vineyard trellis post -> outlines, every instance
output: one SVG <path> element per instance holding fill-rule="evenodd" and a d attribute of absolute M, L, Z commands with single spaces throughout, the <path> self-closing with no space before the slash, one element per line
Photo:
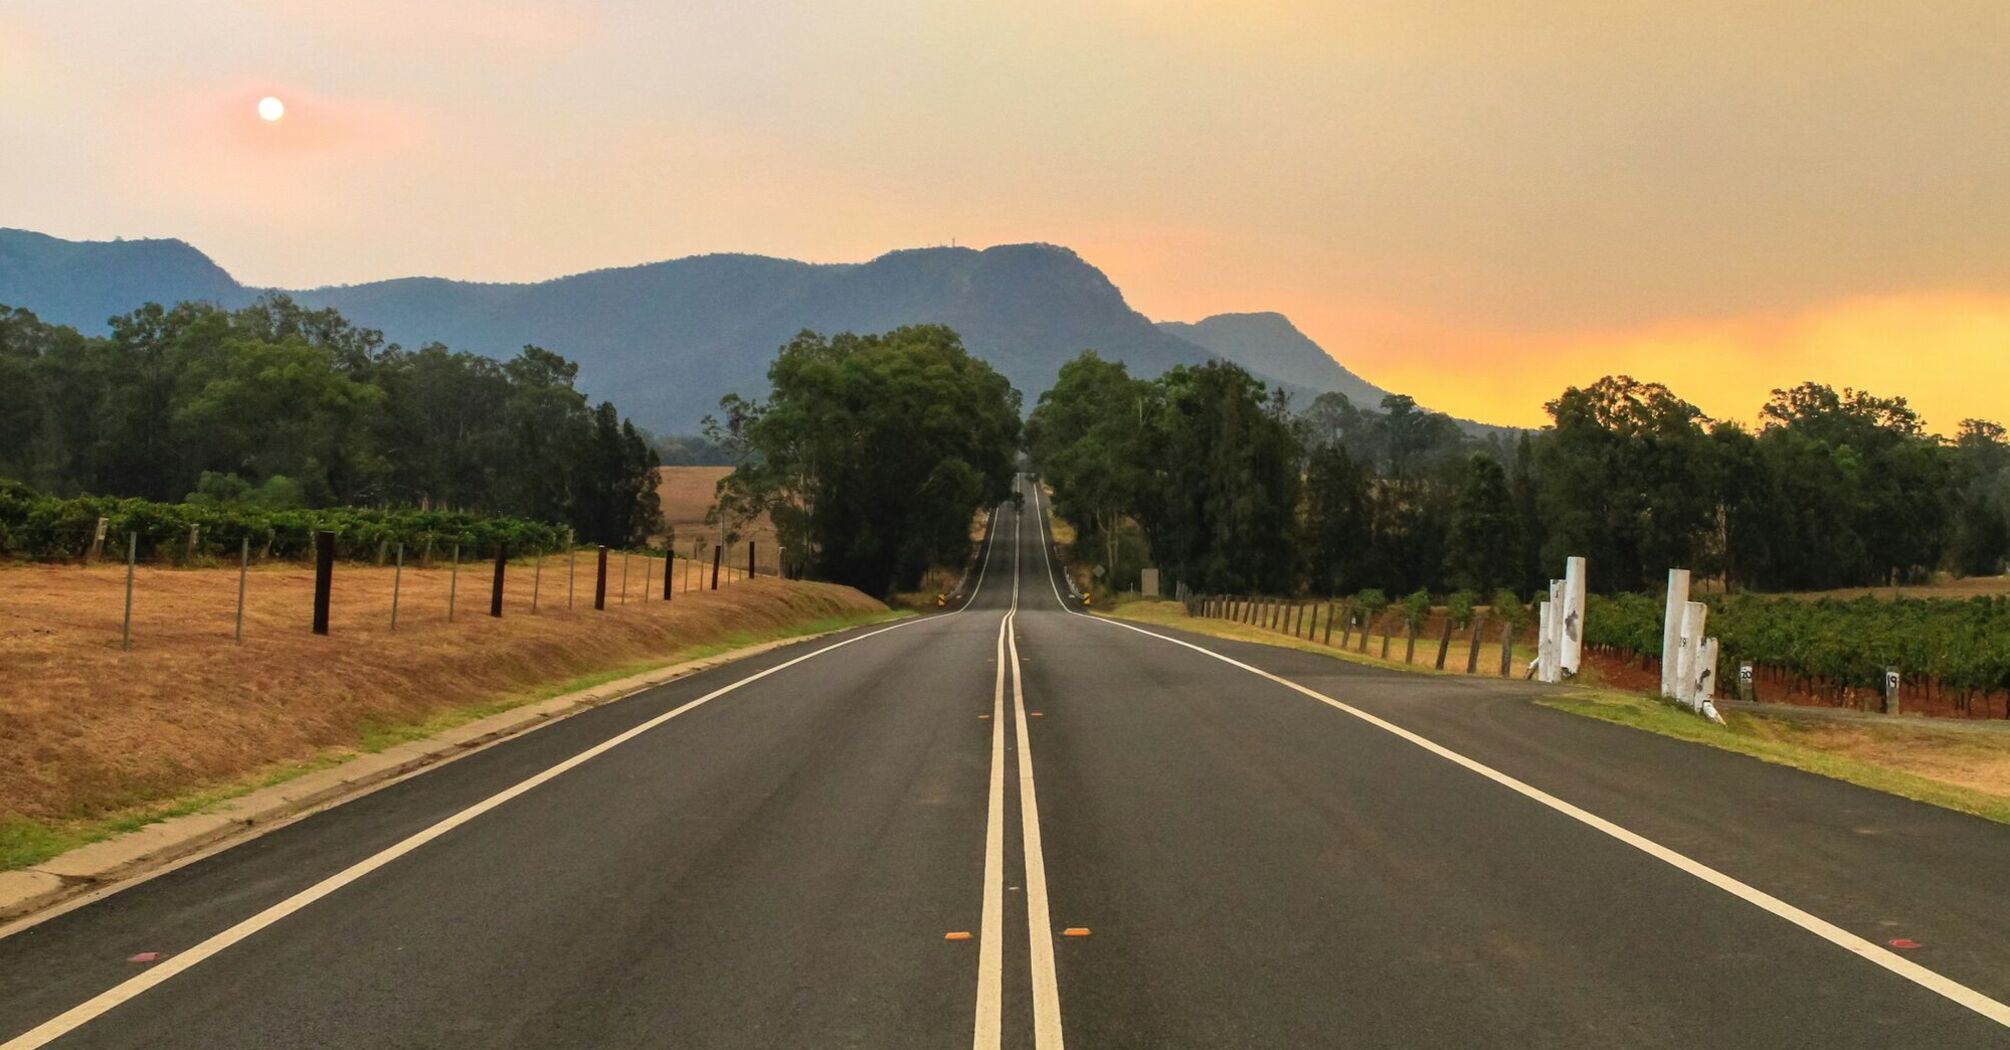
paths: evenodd
<path fill-rule="evenodd" d="M 325 636 L 329 633 L 329 611 L 331 599 L 335 533 L 326 529 L 318 530 L 315 537 L 316 549 L 315 591 L 314 595 L 312 633 Z"/>
<path fill-rule="evenodd" d="M 241 645 L 248 569 L 249 549 L 249 537 L 241 537 L 240 566 L 233 636 L 234 643 Z"/>
<path fill-rule="evenodd" d="M 397 628 L 401 587 L 403 552 L 403 542 L 397 544 L 394 566 L 393 591 L 391 600 L 390 621 L 390 629 L 393 633 Z"/>
<path fill-rule="evenodd" d="M 133 604 L 134 576 L 137 545 L 137 531 L 131 531 L 129 535 L 127 569 L 125 585 L 124 614 L 122 632 L 122 650 L 130 650 L 132 608 Z"/>
<path fill-rule="evenodd" d="M 493 570 L 490 609 L 490 617 L 501 618 L 503 614 L 503 600 L 507 559 L 507 543 L 498 541 Z"/>

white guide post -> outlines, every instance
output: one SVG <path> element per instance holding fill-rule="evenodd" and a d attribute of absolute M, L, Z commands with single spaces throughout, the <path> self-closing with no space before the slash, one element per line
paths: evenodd
<path fill-rule="evenodd" d="M 1664 621 L 1661 676 L 1661 691 L 1663 696 L 1673 699 L 1680 699 L 1678 684 L 1678 649 L 1681 636 L 1682 620 L 1690 592 L 1690 570 L 1672 568 L 1669 572 Z"/>
<path fill-rule="evenodd" d="M 1681 622 L 1681 635 L 1679 642 L 1677 693 L 1674 698 L 1699 711 L 1701 698 L 1697 693 L 1700 659 L 1709 608 L 1703 602 L 1685 602 L 1685 610 Z"/>
<path fill-rule="evenodd" d="M 1546 683 L 1551 681 L 1549 669 L 1553 661 L 1554 645 L 1554 637 L 1552 629 L 1553 615 L 1553 606 L 1551 602 L 1546 601 L 1539 603 L 1537 611 L 1538 635 L 1537 654 L 1533 662 L 1537 680 Z"/>
<path fill-rule="evenodd" d="M 1561 676 L 1573 677 L 1578 674 L 1581 666 L 1586 595 L 1586 559 L 1582 557 L 1569 557 L 1567 561 L 1562 597 L 1560 667 Z"/>
<path fill-rule="evenodd" d="M 1706 677 L 1703 681 L 1699 694 L 1697 708 L 1699 712 L 1713 721 L 1723 724 L 1724 720 L 1713 704 L 1716 689 L 1717 673 L 1719 662 L 1719 640 L 1713 637 L 1706 639 L 1703 655 Z"/>
<path fill-rule="evenodd" d="M 1719 648 L 1718 638 L 1710 637 L 1704 639 L 1699 647 L 1695 672 L 1695 686 L 1693 694 L 1699 710 L 1715 698 L 1717 686 L 1718 652 Z"/>

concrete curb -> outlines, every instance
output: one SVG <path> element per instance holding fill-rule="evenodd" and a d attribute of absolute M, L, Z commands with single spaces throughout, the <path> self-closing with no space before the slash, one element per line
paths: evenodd
<path fill-rule="evenodd" d="M 668 665 L 579 691 L 509 709 L 420 740 L 368 754 L 223 802 L 197 813 L 167 819 L 124 834 L 82 846 L 26 869 L 0 872 L 0 922 L 19 927 L 18 921 L 78 896 L 151 873 L 202 850 L 237 844 L 311 811 L 340 804 L 396 780 L 575 714 L 700 672 L 788 646 L 853 629 L 857 625 L 753 645 L 697 660 Z"/>

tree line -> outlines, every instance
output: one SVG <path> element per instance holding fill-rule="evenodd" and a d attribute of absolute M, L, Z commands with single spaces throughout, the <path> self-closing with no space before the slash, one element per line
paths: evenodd
<path fill-rule="evenodd" d="M 2010 441 L 1998 423 L 1968 419 L 1946 440 L 1928 433 L 1905 399 L 1809 383 L 1772 393 L 1755 428 L 1710 418 L 1664 386 L 1615 375 L 1565 392 L 1546 406 L 1553 423 L 1542 430 L 1480 437 L 1398 395 L 1367 409 L 1329 392 L 1299 411 L 1232 363 L 1181 367 L 1147 380 L 1089 351 L 1065 365 L 1027 422 L 1027 448 L 1055 495 L 1056 510 L 1078 527 L 1077 556 L 1108 567 L 1117 583 L 1134 581 L 1141 566 L 1154 564 L 1197 591 L 1290 594 L 1539 591 L 1573 553 L 1589 557 L 1592 588 L 1607 593 L 1657 589 L 1669 567 L 1687 567 L 1732 589 L 1797 590 L 1915 581 L 1937 572 L 2001 573 L 2010 554 Z"/>
<path fill-rule="evenodd" d="M 570 525 L 581 541 L 633 546 L 662 529 L 653 475 L 658 458 L 645 435 L 606 401 L 594 405 L 576 388 L 577 366 L 556 353 L 530 345 L 506 362 L 429 343 L 415 350 L 386 343 L 379 332 L 350 324 L 332 309 L 312 310 L 276 294 L 236 311 L 194 301 L 168 307 L 150 303 L 110 320 L 110 335 L 98 338 L 38 320 L 30 311 L 0 307 L 0 474 L 59 497 L 88 494 L 173 502 L 188 500 L 272 510 L 350 506 L 446 508 Z"/>
<path fill-rule="evenodd" d="M 708 420 L 708 440 L 731 451 L 737 467 L 720 485 L 722 510 L 737 521 L 766 514 L 793 564 L 812 574 L 880 596 L 916 589 L 929 567 L 962 565 L 972 550 L 972 524 L 978 510 L 1008 499 L 1017 465 L 1021 396 L 999 372 L 966 351 L 955 331 L 941 325 L 918 325 L 875 335 L 802 333 L 781 348 L 768 373 L 771 391 L 764 400 L 729 395 L 721 401 L 723 419 Z"/>

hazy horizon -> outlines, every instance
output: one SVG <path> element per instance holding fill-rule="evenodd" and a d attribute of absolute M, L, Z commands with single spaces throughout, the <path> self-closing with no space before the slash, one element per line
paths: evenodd
<path fill-rule="evenodd" d="M 1047 2 L 945 8 L 884 0 L 842 6 L 763 2 L 684 11 L 626 2 L 196 2 L 156 8 L 89 0 L 47 9 L 0 8 L 0 111 L 22 163 L 0 170 L 1 223 L 72 239 L 174 237 L 192 243 L 246 284 L 295 288 L 419 275 L 514 282 L 721 251 L 853 263 L 904 247 L 1046 242 L 1067 246 L 1108 274 L 1138 311 L 1162 321 L 1274 309 L 1364 379 L 1463 417 L 1532 426 L 1560 390 L 1618 371 L 1665 383 L 1716 417 L 1748 421 L 1771 388 L 1810 379 L 1908 397 L 1940 432 L 1968 416 L 1998 417 L 2010 377 L 2010 183 L 2008 9 L 1994 3 L 1656 6 L 1553 5 L 1531 14 L 1471 1 L 1420 11 L 1403 4 Z M 260 121 L 254 105 L 267 94 L 285 100 L 284 119 Z"/>

